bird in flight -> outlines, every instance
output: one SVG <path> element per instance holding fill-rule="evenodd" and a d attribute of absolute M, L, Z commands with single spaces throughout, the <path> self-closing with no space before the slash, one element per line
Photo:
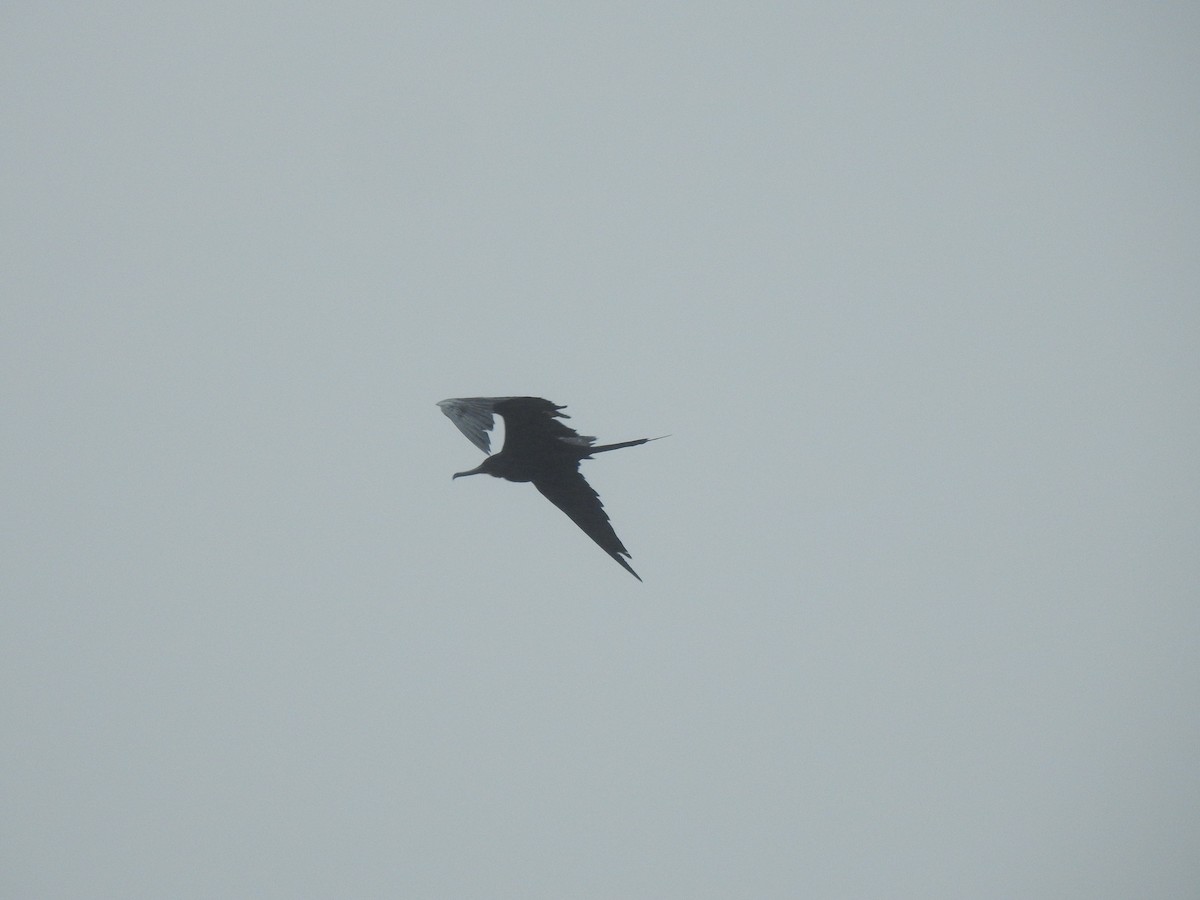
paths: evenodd
<path fill-rule="evenodd" d="M 494 424 L 494 415 L 502 415 L 505 426 L 505 443 L 498 453 L 489 456 L 475 469 L 454 474 L 453 478 L 484 473 L 515 482 L 532 482 L 539 492 L 570 517 L 580 528 L 621 566 L 641 581 L 626 559 L 630 555 L 614 531 L 598 495 L 585 480 L 579 470 L 580 462 L 598 453 L 639 445 L 655 439 L 641 439 L 597 446 L 594 437 L 581 435 L 558 420 L 569 417 L 561 412 L 565 407 L 537 397 L 477 397 L 442 400 L 437 404 L 465 436 L 485 453 L 490 453 L 489 432 Z"/>

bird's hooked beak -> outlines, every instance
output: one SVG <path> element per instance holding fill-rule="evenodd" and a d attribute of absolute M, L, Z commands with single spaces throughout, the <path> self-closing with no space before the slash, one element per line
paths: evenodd
<path fill-rule="evenodd" d="M 482 473 L 485 467 L 481 464 L 480 466 L 474 469 L 453 474 L 452 480 L 462 477 Z"/>

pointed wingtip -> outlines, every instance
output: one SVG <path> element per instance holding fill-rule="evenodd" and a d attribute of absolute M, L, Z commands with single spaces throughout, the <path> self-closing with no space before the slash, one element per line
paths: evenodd
<path fill-rule="evenodd" d="M 617 562 L 640 582 L 643 581 L 636 571 L 630 565 L 625 558 L 615 553 L 609 553 Z"/>

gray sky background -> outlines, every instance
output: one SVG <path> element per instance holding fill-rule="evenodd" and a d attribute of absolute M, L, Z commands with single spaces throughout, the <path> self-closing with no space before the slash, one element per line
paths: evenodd
<path fill-rule="evenodd" d="M 1200 878 L 1200 477 L 1200 16 L 1192 4 L 95 3 L 9 5 L 0 18 L 3 130 L 0 140 L 4 541 L 0 641 L 0 895 L 13 898 L 406 897 L 1168 898 L 1191 896 Z M 607 440 L 673 435 L 584 465 L 646 583 L 630 578 L 530 487 L 449 476 L 481 458 L 433 404 L 444 397 L 530 393 L 568 404 L 574 426 Z"/>

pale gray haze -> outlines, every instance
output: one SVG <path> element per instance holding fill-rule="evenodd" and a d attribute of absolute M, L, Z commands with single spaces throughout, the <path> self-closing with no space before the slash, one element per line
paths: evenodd
<path fill-rule="evenodd" d="M 1200 15 L 1194 3 L 8 3 L 0 17 L 0 234 L 3 542 L 0 576 L 0 897 L 23 898 L 1082 898 L 1194 898 L 1200 876 Z M 434 405 L 444 398 L 530 394 L 568 405 L 569 425 L 606 442 L 672 435 L 583 464 L 645 583 L 634 581 L 529 485 L 451 476 L 483 458 Z"/>

